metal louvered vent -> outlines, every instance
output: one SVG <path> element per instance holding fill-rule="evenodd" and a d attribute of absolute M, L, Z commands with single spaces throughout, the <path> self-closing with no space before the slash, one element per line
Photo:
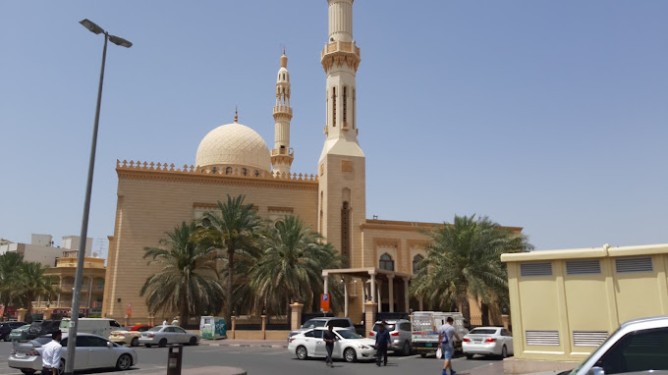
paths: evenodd
<path fill-rule="evenodd" d="M 532 263 L 524 263 L 520 264 L 521 276 L 552 276 L 552 264 L 547 262 L 534 262 Z"/>
<path fill-rule="evenodd" d="M 601 345 L 605 340 L 608 336 L 608 332 L 604 331 L 573 331 L 573 340 L 574 346 L 580 346 L 597 347 Z"/>
<path fill-rule="evenodd" d="M 601 274 L 600 260 L 576 260 L 574 261 L 567 261 L 566 263 L 567 275 L 590 274 Z"/>
<path fill-rule="evenodd" d="M 560 346 L 559 332 L 550 330 L 545 331 L 531 330 L 525 331 L 526 345 L 556 346 Z"/>
<path fill-rule="evenodd" d="M 652 272 L 653 270 L 652 261 L 651 257 L 631 257 L 629 258 L 619 258 L 615 259 L 616 268 L 616 272 L 620 273 L 641 272 Z"/>

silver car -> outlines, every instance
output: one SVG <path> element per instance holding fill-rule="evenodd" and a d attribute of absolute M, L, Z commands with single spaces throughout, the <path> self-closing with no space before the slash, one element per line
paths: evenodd
<path fill-rule="evenodd" d="M 115 368 L 119 370 L 127 370 L 137 363 L 137 355 L 134 349 L 123 347 L 113 343 L 102 337 L 93 334 L 79 333 L 77 336 L 75 350 L 74 371 L 94 369 Z M 8 360 L 8 367 L 18 369 L 25 374 L 29 375 L 42 370 L 42 359 L 41 355 L 44 345 L 52 340 L 51 335 L 45 335 L 24 343 L 16 342 Z M 67 355 L 67 336 L 60 341 L 63 346 L 60 368 L 60 374 L 64 372 Z"/>
<path fill-rule="evenodd" d="M 139 339 L 139 344 L 148 347 L 155 345 L 160 347 L 164 347 L 169 344 L 181 344 L 198 345 L 198 336 L 189 332 L 178 326 L 172 325 L 159 325 L 161 326 L 156 326 L 142 333 Z"/>
<path fill-rule="evenodd" d="M 475 354 L 497 356 L 501 358 L 505 358 L 514 353 L 513 346 L 513 339 L 511 333 L 503 327 L 479 327 L 473 329 L 464 336 L 462 343 L 462 349 L 467 359 L 471 359 Z"/>
<path fill-rule="evenodd" d="M 411 345 L 411 337 L 412 333 L 410 321 L 403 319 L 399 319 L 395 320 L 385 320 L 385 329 L 389 331 L 391 340 L 391 343 L 388 349 L 393 351 L 395 354 L 410 355 L 412 350 Z M 378 331 L 381 321 L 377 321 L 373 326 L 371 332 L 369 332 L 369 337 L 375 339 L 375 336 Z"/>

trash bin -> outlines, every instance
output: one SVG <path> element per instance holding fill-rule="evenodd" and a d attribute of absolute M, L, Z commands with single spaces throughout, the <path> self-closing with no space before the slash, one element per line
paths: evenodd
<path fill-rule="evenodd" d="M 182 359 L 182 352 L 183 346 L 180 344 L 174 344 L 168 347 L 168 358 L 167 375 L 181 375 Z"/>

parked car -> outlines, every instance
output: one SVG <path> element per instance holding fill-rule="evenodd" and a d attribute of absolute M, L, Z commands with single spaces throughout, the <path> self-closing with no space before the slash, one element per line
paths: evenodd
<path fill-rule="evenodd" d="M 113 343 L 100 336 L 84 333 L 78 333 L 76 338 L 74 371 L 93 369 L 115 368 L 119 370 L 127 370 L 137 363 L 137 355 L 134 349 L 123 347 Z M 16 345 L 8 360 L 8 367 L 18 369 L 25 374 L 30 375 L 42 370 L 42 355 L 43 345 L 51 341 L 51 335 L 39 337 L 28 342 Z M 67 355 L 67 337 L 63 337 L 61 343 L 63 347 L 61 356 L 60 373 L 64 372 Z"/>
<path fill-rule="evenodd" d="M 411 336 L 412 334 L 410 321 L 403 319 L 399 319 L 397 320 L 385 320 L 385 329 L 389 331 L 391 340 L 391 344 L 389 348 L 391 350 L 396 354 L 409 355 L 411 354 Z M 381 321 L 376 321 L 368 335 L 375 340 L 375 336 L 378 331 Z"/>
<path fill-rule="evenodd" d="M 479 327 L 473 329 L 463 337 L 462 344 L 462 350 L 467 359 L 471 359 L 475 354 L 490 356 L 497 356 L 503 358 L 514 354 L 513 345 L 513 339 L 511 333 L 503 327 Z"/>
<path fill-rule="evenodd" d="M 44 335 L 49 335 L 54 332 L 60 330 L 60 320 L 37 320 L 33 321 L 27 331 L 27 339 L 31 340 Z"/>
<path fill-rule="evenodd" d="M 292 331 L 289 333 L 288 340 L 293 336 L 299 333 L 301 333 L 313 328 L 328 328 L 330 325 L 334 327 L 339 327 L 349 329 L 355 332 L 355 327 L 350 319 L 351 318 L 327 317 L 320 317 L 316 318 L 313 318 L 306 321 L 302 325 L 298 330 Z"/>
<path fill-rule="evenodd" d="M 375 340 L 366 338 L 347 328 L 335 327 L 333 330 L 336 336 L 332 357 L 335 359 L 339 358 L 349 362 L 354 362 L 358 360 L 369 360 L 374 358 L 376 354 L 376 349 L 374 348 Z M 323 334 L 326 328 L 319 327 L 305 330 L 289 338 L 288 351 L 295 354 L 298 359 L 304 360 L 310 357 L 317 357 L 322 358 L 326 357 L 326 350 L 323 338 Z"/>
<path fill-rule="evenodd" d="M 13 329 L 8 336 L 10 341 L 24 341 L 28 340 L 28 330 L 31 326 L 29 323 L 18 328 Z"/>
<path fill-rule="evenodd" d="M 152 326 L 145 324 L 137 324 L 131 327 L 124 327 L 123 329 L 117 330 L 112 331 L 109 336 L 109 340 L 113 342 L 118 344 L 122 344 L 135 347 L 139 345 L 139 338 L 141 337 L 141 333 L 149 330 Z"/>
<path fill-rule="evenodd" d="M 9 334 L 10 336 L 11 331 L 22 326 L 26 325 L 26 323 L 25 322 L 13 321 L 10 321 L 6 322 L 0 322 L 0 340 L 6 341 L 4 342 L 10 341 Z"/>
<path fill-rule="evenodd" d="M 198 336 L 188 332 L 179 326 L 171 325 L 159 325 L 161 326 L 156 326 L 144 332 L 142 332 L 139 338 L 139 344 L 148 347 L 155 345 L 162 347 L 166 346 L 168 344 L 174 344 L 176 343 L 194 345 L 198 345 Z"/>
<path fill-rule="evenodd" d="M 574 369 L 560 374 L 581 375 L 589 374 L 596 375 L 629 373 L 642 374 L 658 374 L 665 373 L 668 368 L 668 322 L 668 316 L 661 316 L 631 320 L 624 323 L 603 342 L 581 365 Z"/>

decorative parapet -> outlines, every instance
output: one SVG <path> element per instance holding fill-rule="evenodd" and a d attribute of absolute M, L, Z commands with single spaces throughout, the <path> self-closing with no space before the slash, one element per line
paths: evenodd
<path fill-rule="evenodd" d="M 133 171 L 156 172 L 179 175 L 210 176 L 214 176 L 237 177 L 253 179 L 264 179 L 288 181 L 313 182 L 318 182 L 318 177 L 314 174 L 270 172 L 262 171 L 242 166 L 218 166 L 196 167 L 192 165 L 183 165 L 183 167 L 176 167 L 174 164 L 137 161 L 117 160 L 116 167 L 116 171 Z"/>

